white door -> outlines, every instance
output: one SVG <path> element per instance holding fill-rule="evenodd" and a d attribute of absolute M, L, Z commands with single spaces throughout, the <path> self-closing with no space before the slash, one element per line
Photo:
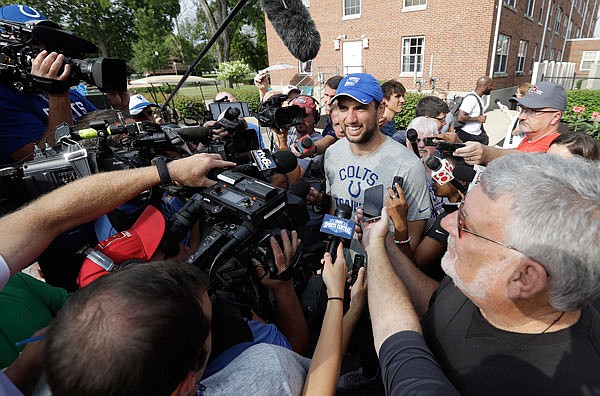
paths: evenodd
<path fill-rule="evenodd" d="M 362 41 L 345 41 L 342 48 L 343 62 L 343 74 L 359 73 L 363 73 L 362 60 Z"/>

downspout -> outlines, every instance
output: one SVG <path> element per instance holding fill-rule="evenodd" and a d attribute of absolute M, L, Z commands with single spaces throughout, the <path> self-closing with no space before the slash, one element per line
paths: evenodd
<path fill-rule="evenodd" d="M 571 6 L 568 17 L 567 31 L 565 32 L 565 36 L 563 42 L 563 46 L 562 48 L 560 62 L 564 61 L 563 60 L 564 54 L 566 48 L 566 44 L 568 39 L 569 38 L 567 33 L 569 33 L 572 28 L 572 21 L 571 17 L 574 6 L 575 0 L 571 0 Z"/>
<path fill-rule="evenodd" d="M 541 63 L 542 61 L 543 56 L 545 39 L 547 31 L 547 27 L 549 22 L 550 14 L 550 12 L 552 5 L 550 0 L 549 3 L 550 7 L 548 7 L 547 13 L 543 29 L 543 34 L 542 39 L 540 45 L 540 53 L 538 58 L 538 62 Z"/>
<path fill-rule="evenodd" d="M 497 49 L 497 44 L 499 35 L 499 31 L 501 15 L 503 4 L 503 0 L 498 0 L 498 9 L 496 17 L 496 22 L 494 36 L 493 46 L 491 56 L 489 76 L 491 78 L 493 78 L 495 63 L 495 56 Z"/>

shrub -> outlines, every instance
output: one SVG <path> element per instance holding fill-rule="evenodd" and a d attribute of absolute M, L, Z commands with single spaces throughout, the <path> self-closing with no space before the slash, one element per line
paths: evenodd
<path fill-rule="evenodd" d="M 178 110 L 179 113 L 182 118 L 187 118 L 199 120 L 203 120 L 203 113 L 205 108 L 206 108 L 205 104 L 200 97 L 196 97 L 181 95 L 176 95 L 172 101 L 172 107 Z"/>
<path fill-rule="evenodd" d="M 562 119 L 566 122 L 573 122 L 580 118 L 587 120 L 590 120 L 593 113 L 596 112 L 600 112 L 600 90 L 573 90 L 571 91 L 567 91 L 567 108 Z M 574 107 L 580 107 L 585 106 L 585 110 L 580 115 L 573 110 Z"/>
<path fill-rule="evenodd" d="M 233 89 L 227 91 L 231 92 L 236 99 L 240 102 L 247 102 L 251 113 L 256 114 L 258 110 L 260 103 L 260 98 L 259 93 L 257 89 L 254 85 L 247 85 L 243 86 L 239 86 Z"/>

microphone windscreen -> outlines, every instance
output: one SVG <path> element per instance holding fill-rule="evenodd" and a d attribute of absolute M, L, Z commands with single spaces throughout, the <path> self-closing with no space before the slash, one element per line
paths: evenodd
<path fill-rule="evenodd" d="M 296 195 L 304 200 L 305 198 L 308 194 L 310 190 L 310 183 L 304 180 L 298 180 L 296 184 L 294 186 L 292 190 L 292 194 Z"/>
<path fill-rule="evenodd" d="M 407 139 L 412 143 L 414 143 L 416 142 L 418 137 L 418 133 L 415 129 L 411 128 L 407 130 L 406 135 Z"/>
<path fill-rule="evenodd" d="M 305 62 L 315 58 L 320 50 L 321 40 L 319 32 L 306 7 L 301 0 L 260 0 L 261 5 L 277 34 L 294 57 L 300 61 Z"/>
<path fill-rule="evenodd" d="M 476 171 L 472 168 L 468 166 L 459 163 L 455 165 L 453 172 L 454 177 L 459 180 L 465 182 L 469 183 L 472 182 L 476 174 Z"/>
<path fill-rule="evenodd" d="M 334 214 L 337 217 L 348 219 L 352 216 L 352 209 L 349 205 L 345 204 L 341 204 L 336 207 Z"/>
<path fill-rule="evenodd" d="M 292 171 L 296 168 L 298 163 L 297 159 L 294 154 L 289 151 L 276 151 L 278 152 L 273 153 L 273 158 L 277 166 L 277 172 L 283 173 L 287 173 Z"/>
<path fill-rule="evenodd" d="M 427 157 L 427 159 L 425 161 L 426 166 L 433 171 L 435 171 L 439 170 L 442 166 L 442 164 L 440 160 L 436 157 L 430 156 L 432 157 Z"/>

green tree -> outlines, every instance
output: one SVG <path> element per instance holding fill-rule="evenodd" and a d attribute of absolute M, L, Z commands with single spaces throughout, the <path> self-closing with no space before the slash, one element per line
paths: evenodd
<path fill-rule="evenodd" d="M 241 61 L 235 60 L 236 61 L 225 62 L 221 62 L 218 67 L 217 72 L 217 79 L 222 80 L 229 81 L 231 86 L 232 81 L 236 83 L 242 80 L 244 76 L 251 72 L 251 70 L 249 66 Z"/>
<path fill-rule="evenodd" d="M 215 44 L 217 63 L 233 60 L 242 60 L 256 69 L 260 68 L 267 64 L 266 39 L 264 14 L 260 8 L 259 2 L 248 2 L 228 27 L 218 38 Z M 238 1 L 232 0 L 195 0 L 198 8 L 198 25 L 203 26 L 207 37 L 212 37 Z"/>

